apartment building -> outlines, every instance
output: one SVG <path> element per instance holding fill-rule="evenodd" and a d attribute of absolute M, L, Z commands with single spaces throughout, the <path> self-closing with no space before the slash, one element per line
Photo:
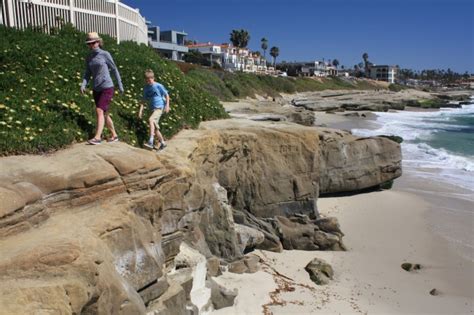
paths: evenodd
<path fill-rule="evenodd" d="M 189 48 L 185 44 L 187 33 L 173 30 L 161 31 L 159 26 L 154 26 L 148 25 L 148 33 L 149 45 L 155 49 L 159 54 L 166 58 L 177 61 L 182 61 L 184 54 L 188 52 Z"/>
<path fill-rule="evenodd" d="M 397 72 L 397 68 L 396 66 L 384 65 L 371 65 L 369 69 L 369 76 L 371 79 L 389 82 L 390 83 L 395 83 L 396 76 Z"/>

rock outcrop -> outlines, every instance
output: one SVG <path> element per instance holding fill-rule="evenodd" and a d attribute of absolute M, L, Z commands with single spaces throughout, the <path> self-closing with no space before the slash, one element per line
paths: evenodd
<path fill-rule="evenodd" d="M 258 269 L 258 262 L 244 254 L 256 247 L 274 250 L 289 248 L 312 249 L 316 248 L 343 249 L 342 234 L 336 221 L 318 216 L 316 202 L 318 194 L 365 189 L 400 176 L 400 145 L 386 138 L 359 139 L 347 133 L 326 129 L 319 130 L 288 123 L 253 122 L 244 120 L 228 120 L 203 123 L 199 130 L 185 130 L 173 139 L 166 150 L 158 154 L 117 143 L 98 146 L 80 144 L 48 156 L 14 156 L 0 159 L 0 303 L 1 312 L 7 314 L 53 313 L 72 314 L 185 314 L 228 305 L 233 294 L 217 288 L 209 282 L 210 276 L 219 274 L 219 262 L 226 264 L 242 261 L 249 273 Z M 305 242 L 293 242 L 300 229 L 312 231 Z"/>

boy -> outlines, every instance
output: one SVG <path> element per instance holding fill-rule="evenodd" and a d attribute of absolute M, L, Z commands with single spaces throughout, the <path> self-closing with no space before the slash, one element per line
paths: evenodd
<path fill-rule="evenodd" d="M 155 148 L 154 143 L 154 135 L 156 134 L 160 144 L 158 148 L 160 150 L 164 149 L 167 146 L 159 129 L 159 121 L 163 112 L 168 113 L 170 109 L 168 92 L 163 85 L 154 81 L 154 74 L 152 70 L 149 69 L 145 71 L 145 78 L 146 84 L 143 90 L 143 99 L 148 102 L 151 113 L 149 119 L 150 137 L 148 142 L 143 145 L 151 149 Z M 142 118 L 144 104 L 142 102 L 139 112 L 139 118 Z M 164 99 L 166 100 L 166 105 L 164 100 Z"/>

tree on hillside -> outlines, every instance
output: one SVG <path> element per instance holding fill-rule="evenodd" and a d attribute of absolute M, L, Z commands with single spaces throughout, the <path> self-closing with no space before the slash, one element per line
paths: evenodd
<path fill-rule="evenodd" d="M 332 62 L 333 66 L 336 67 L 337 70 L 339 63 L 338 59 L 334 59 Z"/>
<path fill-rule="evenodd" d="M 369 59 L 368 53 L 365 52 L 362 56 L 362 57 L 364 61 L 365 67 L 364 66 L 365 72 L 365 76 L 368 77 L 369 75 L 369 64 L 368 57 Z"/>
<path fill-rule="evenodd" d="M 199 64 L 204 66 L 208 66 L 210 67 L 212 65 L 210 61 L 200 52 L 196 50 L 190 50 L 188 53 L 184 54 L 183 59 L 184 61 L 188 63 Z"/>
<path fill-rule="evenodd" d="M 230 40 L 235 47 L 242 48 L 246 48 L 250 40 L 250 35 L 247 30 L 241 29 L 239 30 L 233 30 L 230 34 Z"/>
<path fill-rule="evenodd" d="M 230 34 L 230 40 L 234 47 L 239 47 L 240 41 L 240 32 L 237 30 L 232 30 L 232 32 Z"/>
<path fill-rule="evenodd" d="M 268 40 L 266 38 L 262 38 L 261 41 L 261 47 L 263 51 L 263 55 L 265 59 L 266 56 L 266 51 L 268 48 Z"/>
<path fill-rule="evenodd" d="M 276 63 L 276 59 L 279 55 L 279 48 L 274 46 L 270 49 L 270 54 L 273 58 L 273 65 L 275 68 Z"/>

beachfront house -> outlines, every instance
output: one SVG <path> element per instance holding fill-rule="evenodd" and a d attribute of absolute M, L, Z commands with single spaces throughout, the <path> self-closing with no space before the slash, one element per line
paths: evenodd
<path fill-rule="evenodd" d="M 315 61 L 315 62 L 293 63 L 296 68 L 299 76 L 314 76 L 318 77 L 337 76 L 339 71 L 329 62 L 321 61 Z"/>
<path fill-rule="evenodd" d="M 223 54 L 221 49 L 221 45 L 215 44 L 214 44 L 210 42 L 206 43 L 196 43 L 187 45 L 188 49 L 200 52 L 210 63 L 211 65 L 215 63 L 220 64 L 218 65 L 222 66 L 222 56 Z"/>
<path fill-rule="evenodd" d="M 251 52 L 248 48 L 239 48 L 227 43 L 221 44 L 214 44 L 210 42 L 206 43 L 196 43 L 188 45 L 188 49 L 199 51 L 206 59 L 212 63 L 218 63 L 224 70 L 231 71 L 238 71 L 256 73 L 266 74 L 268 71 L 265 58 L 263 58 L 260 54 Z"/>
<path fill-rule="evenodd" d="M 186 37 L 188 34 L 183 31 L 168 30 L 166 31 L 160 31 L 160 27 L 156 26 L 151 26 L 149 22 L 147 22 L 148 26 L 148 31 L 149 45 L 155 49 L 160 55 L 168 59 L 178 61 L 182 61 L 184 54 L 189 51 L 188 47 L 185 45 Z"/>
<path fill-rule="evenodd" d="M 384 65 L 371 65 L 369 68 L 369 76 L 371 79 L 389 82 L 390 83 L 395 83 L 397 71 L 397 67 L 396 66 Z"/>

